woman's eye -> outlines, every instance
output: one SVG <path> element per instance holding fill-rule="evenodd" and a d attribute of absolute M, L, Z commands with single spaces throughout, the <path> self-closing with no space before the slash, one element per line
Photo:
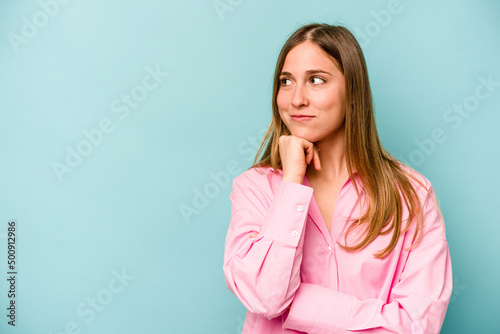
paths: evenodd
<path fill-rule="evenodd" d="M 319 77 L 312 77 L 311 80 L 312 83 L 315 84 L 321 84 L 325 82 L 325 80 Z"/>
<path fill-rule="evenodd" d="M 290 79 L 286 78 L 281 78 L 283 79 L 280 79 L 281 86 L 286 86 L 290 84 Z"/>

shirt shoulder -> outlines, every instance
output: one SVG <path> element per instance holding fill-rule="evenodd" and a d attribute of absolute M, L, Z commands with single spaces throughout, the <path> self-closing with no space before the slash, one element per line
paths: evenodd
<path fill-rule="evenodd" d="M 424 176 L 415 170 L 406 165 L 399 162 L 401 169 L 405 172 L 420 198 L 425 198 L 432 190 L 432 185 L 430 181 Z"/>
<path fill-rule="evenodd" d="M 402 169 L 408 174 L 410 182 L 412 183 L 419 197 L 423 212 L 423 224 L 421 234 L 422 232 L 421 238 L 419 243 L 423 244 L 434 241 L 446 242 L 446 233 L 444 219 L 431 183 L 427 178 L 413 169 L 405 165 L 401 164 Z M 412 224 L 411 232 L 412 234 L 416 226 Z"/>

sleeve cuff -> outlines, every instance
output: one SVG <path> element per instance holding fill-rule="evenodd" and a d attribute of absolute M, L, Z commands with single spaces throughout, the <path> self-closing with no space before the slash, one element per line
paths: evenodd
<path fill-rule="evenodd" d="M 274 196 L 274 198 L 270 206 L 269 211 L 263 223 L 260 233 L 264 236 L 271 238 L 284 244 L 296 247 L 303 243 L 302 235 L 307 217 L 310 202 L 313 195 L 313 189 L 307 186 L 287 181 L 281 181 Z"/>

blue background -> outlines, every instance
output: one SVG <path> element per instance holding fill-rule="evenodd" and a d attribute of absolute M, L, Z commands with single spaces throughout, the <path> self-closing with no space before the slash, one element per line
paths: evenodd
<path fill-rule="evenodd" d="M 389 11 L 394 1 L 244 1 L 240 0 L 200 1 L 83 1 L 0 1 L 0 268 L 1 333 L 197 333 L 240 334 L 245 312 L 240 302 L 227 290 L 222 270 L 224 243 L 230 215 L 230 179 L 250 166 L 257 144 L 269 123 L 272 76 L 278 52 L 290 33 L 301 25 L 313 22 L 340 23 L 353 30 L 362 43 L 370 74 L 379 133 L 386 148 L 431 180 L 442 206 L 452 258 L 455 285 L 442 333 L 500 333 L 500 285 L 498 195 L 500 78 L 499 1 L 396 1 L 397 14 Z M 17 221 L 17 327 L 7 326 L 7 221 Z M 465 104 L 471 111 L 461 115 L 449 109 Z M 72 160 L 73 168 L 66 161 L 69 151 L 84 152 Z M 480 82 L 489 78 L 498 84 L 487 87 Z M 58 175 L 53 165 L 67 167 Z M 93 132 L 94 145 L 85 135 Z M 479 88 L 482 100 L 473 97 Z M 159 72 L 155 81 L 149 72 Z M 134 99 L 126 105 L 127 95 Z"/>

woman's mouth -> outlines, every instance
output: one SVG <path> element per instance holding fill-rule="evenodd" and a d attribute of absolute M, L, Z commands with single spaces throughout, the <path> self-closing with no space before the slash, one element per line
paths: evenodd
<path fill-rule="evenodd" d="M 294 121 L 301 122 L 313 119 L 316 116 L 308 115 L 297 114 L 295 115 L 291 115 L 291 117 Z"/>

